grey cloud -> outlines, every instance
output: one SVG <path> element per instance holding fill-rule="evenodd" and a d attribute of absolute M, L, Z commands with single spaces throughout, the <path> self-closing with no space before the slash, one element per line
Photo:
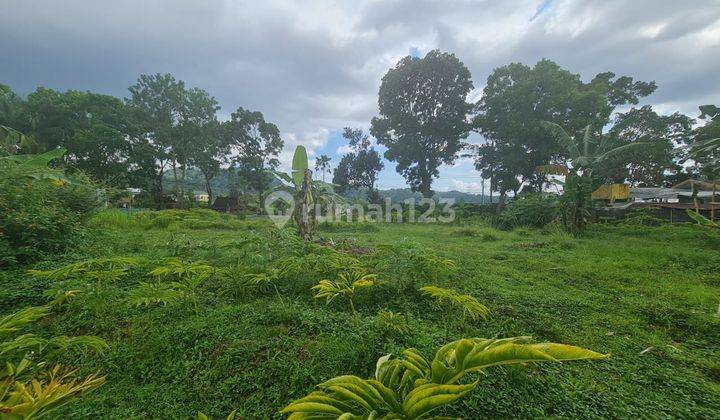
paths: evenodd
<path fill-rule="evenodd" d="M 141 1 L 101 2 L 89 0 L 55 1 L 4 0 L 0 6 L 0 81 L 25 94 L 39 85 L 61 89 L 85 89 L 123 96 L 140 73 L 169 72 L 193 86 L 205 88 L 220 101 L 226 116 L 238 106 L 260 110 L 280 127 L 290 144 L 304 143 L 318 147 L 324 136 L 349 124 L 365 126 L 376 111 L 376 94 L 382 74 L 413 46 L 424 52 L 432 47 L 454 52 L 469 66 L 478 89 L 493 68 L 515 61 L 531 64 L 546 56 L 587 79 L 602 71 L 612 71 L 645 80 L 657 80 L 660 89 L 647 101 L 669 111 L 676 109 L 693 114 L 698 104 L 720 99 L 720 3 L 713 0 L 688 1 L 679 6 L 675 0 L 554 1 L 533 20 L 542 0 L 490 1 L 414 1 L 408 0 L 347 2 L 237 1 L 226 0 L 196 1 L 147 0 Z"/>

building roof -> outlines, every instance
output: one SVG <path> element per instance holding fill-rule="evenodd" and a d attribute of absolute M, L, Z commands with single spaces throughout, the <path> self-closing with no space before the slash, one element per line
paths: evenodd
<path fill-rule="evenodd" d="M 714 187 L 713 184 L 716 184 L 716 189 L 720 191 L 720 180 L 704 180 L 688 179 L 677 184 L 672 187 L 673 190 L 687 190 L 691 191 L 694 185 L 699 191 L 712 191 Z"/>
<path fill-rule="evenodd" d="M 670 188 L 654 187 L 647 188 L 630 188 L 630 196 L 633 198 L 645 199 L 664 198 L 675 198 L 678 196 L 678 192 Z"/>

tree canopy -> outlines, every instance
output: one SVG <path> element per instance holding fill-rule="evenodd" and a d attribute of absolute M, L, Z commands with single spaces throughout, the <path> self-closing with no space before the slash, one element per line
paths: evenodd
<path fill-rule="evenodd" d="M 423 58 L 408 56 L 400 60 L 382 79 L 378 99 L 380 116 L 371 120 L 371 132 L 381 144 L 387 147 L 385 158 L 398 163 L 397 171 L 404 176 L 413 191 L 419 191 L 426 197 L 432 197 L 431 183 L 439 174 L 440 164 L 453 164 L 459 151 L 466 147 L 463 141 L 469 133 L 468 115 L 472 108 L 466 99 L 473 86 L 469 69 L 453 54 L 432 50 Z"/>

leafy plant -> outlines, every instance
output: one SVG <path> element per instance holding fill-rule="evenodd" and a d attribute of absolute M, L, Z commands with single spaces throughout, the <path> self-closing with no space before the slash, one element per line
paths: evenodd
<path fill-rule="evenodd" d="M 435 281 L 442 277 L 448 277 L 455 273 L 457 266 L 453 260 L 441 257 L 432 251 L 422 247 L 411 241 L 404 240 L 396 244 L 386 245 L 379 245 L 380 267 L 394 278 L 400 279 L 403 287 L 415 289 L 416 281 Z"/>
<path fill-rule="evenodd" d="M 377 286 L 377 274 L 371 274 L 361 269 L 353 269 L 339 274 L 337 280 L 322 280 L 315 286 L 311 288 L 315 293 L 314 296 L 317 299 L 325 299 L 327 304 L 340 296 L 347 298 L 349 304 L 353 314 L 358 315 L 353 303 L 353 298 L 359 290 Z"/>
<path fill-rule="evenodd" d="M 197 316 L 199 313 L 199 309 L 197 297 L 197 290 L 201 284 L 207 280 L 214 272 L 214 268 L 205 261 L 186 262 L 176 258 L 169 258 L 161 265 L 150 271 L 150 274 L 158 279 L 175 279 L 168 285 L 162 285 L 158 283 L 151 287 L 147 283 L 134 290 L 136 292 L 131 298 L 131 300 L 147 305 L 142 298 L 144 292 L 146 297 L 150 297 L 149 303 L 161 303 L 165 304 L 174 302 L 179 296 L 188 298 L 193 304 L 194 310 Z"/>
<path fill-rule="evenodd" d="M 128 301 L 133 305 L 137 306 L 166 305 L 176 303 L 185 297 L 181 291 L 175 289 L 172 284 L 153 282 L 140 282 L 138 286 L 128 292 Z"/>
<path fill-rule="evenodd" d="M 484 371 L 492 366 L 510 365 L 549 361 L 553 362 L 590 359 L 602 359 L 609 356 L 578 347 L 553 343 L 534 343 L 528 336 L 502 339 L 487 339 L 475 338 L 458 340 L 445 345 L 438 350 L 431 362 L 415 349 L 404 350 L 402 358 L 394 358 L 390 355 L 379 357 L 374 377 L 366 379 L 351 375 L 339 376 L 318 385 L 319 390 L 293 402 L 282 410 L 291 419 L 322 418 L 359 418 L 414 419 L 425 418 L 431 411 L 453 403 L 476 388 L 479 382 L 461 383 L 467 375 Z"/>
<path fill-rule="evenodd" d="M 36 260 L 45 255 L 54 255 L 62 252 L 77 242 L 85 231 L 84 222 L 99 206 L 99 198 L 96 185 L 81 173 L 67 175 L 58 170 L 47 167 L 49 162 L 64 155 L 62 148 L 40 155 L 13 155 L 0 158 L 0 253 L 0 261 L 9 264 L 16 262 L 25 263 Z"/>
<path fill-rule="evenodd" d="M 26 308 L 0 318 L 0 362 L 5 366 L 0 372 L 0 414 L 7 414 L 12 418 L 37 418 L 71 401 L 81 395 L 95 389 L 104 383 L 106 378 L 93 374 L 80 381 L 74 378 L 74 371 L 62 371 L 59 364 L 44 373 L 40 373 L 47 363 L 45 359 L 53 353 L 71 350 L 89 350 L 102 351 L 108 348 L 104 340 L 94 336 L 78 336 L 74 337 L 60 336 L 45 338 L 32 333 L 21 332 L 26 327 L 51 313 L 53 307 L 63 302 L 73 294 L 69 294 L 46 305 Z M 21 359 L 17 364 L 13 361 L 17 359 Z"/>
<path fill-rule="evenodd" d="M 53 281 L 65 281 L 75 279 L 87 279 L 96 280 L 103 279 L 111 281 L 115 281 L 125 276 L 128 270 L 138 266 L 144 262 L 142 258 L 128 257 L 112 257 L 108 258 L 99 258 L 86 260 L 70 264 L 51 270 L 28 270 L 28 274 L 34 277 L 41 278 L 46 278 Z"/>
<path fill-rule="evenodd" d="M 720 228 L 720 224 L 705 217 L 697 211 L 690 210 L 692 209 L 687 209 L 686 212 L 689 217 L 699 225 L 701 226 L 715 228 Z"/>
<path fill-rule="evenodd" d="M 400 313 L 393 312 L 385 309 L 381 309 L 377 315 L 377 324 L 382 328 L 386 330 L 391 331 L 402 334 L 407 333 L 409 329 L 406 316 Z"/>
<path fill-rule="evenodd" d="M 462 311 L 464 317 L 468 317 L 474 321 L 480 318 L 486 319 L 489 313 L 489 309 L 475 298 L 471 295 L 461 294 L 453 290 L 434 286 L 426 286 L 419 289 L 423 294 L 431 297 L 437 301 L 441 305 L 448 305 L 456 308 Z"/>
<path fill-rule="evenodd" d="M 92 374 L 81 380 L 77 379 L 74 371 L 61 371 L 61 366 L 57 365 L 47 373 L 45 378 L 33 379 L 28 383 L 8 380 L 0 384 L 0 413 L 8 414 L 12 418 L 32 419 L 41 417 L 102 386 L 105 382 L 105 377 L 101 377 L 96 374 Z"/>
<path fill-rule="evenodd" d="M 573 138 L 559 125 L 551 122 L 543 121 L 540 125 L 552 135 L 557 143 L 564 148 L 570 159 L 571 169 L 564 165 L 546 165 L 538 168 L 538 172 L 544 174 L 557 174 L 565 176 L 563 199 L 562 206 L 565 225 L 572 232 L 582 231 L 587 223 L 589 211 L 588 207 L 591 202 L 590 196 L 592 192 L 593 178 L 593 172 L 599 165 L 615 156 L 648 146 L 646 142 L 634 142 L 617 147 L 611 147 L 609 136 L 601 133 L 593 135 L 590 125 L 586 126 L 582 138 Z"/>

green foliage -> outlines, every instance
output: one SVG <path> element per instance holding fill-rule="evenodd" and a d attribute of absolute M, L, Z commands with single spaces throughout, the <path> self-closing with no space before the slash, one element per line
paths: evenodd
<path fill-rule="evenodd" d="M 347 299 L 353 312 L 357 314 L 352 300 L 356 293 L 360 290 L 373 287 L 378 285 L 377 275 L 369 273 L 362 269 L 358 268 L 340 273 L 336 280 L 322 280 L 316 285 L 311 288 L 314 292 L 315 299 L 324 299 L 328 304 L 336 298 L 341 296 Z"/>
<path fill-rule="evenodd" d="M 403 352 L 403 358 L 393 358 L 389 355 L 378 358 L 374 378 L 364 379 L 350 375 L 336 377 L 318 385 L 319 390 L 293 402 L 282 410 L 291 419 L 320 418 L 383 418 L 416 419 L 425 417 L 432 411 L 455 402 L 476 388 L 480 382 L 459 383 L 466 375 L 483 371 L 493 366 L 523 364 L 534 362 L 604 359 L 606 355 L 574 346 L 552 343 L 533 343 L 528 336 L 503 339 L 462 339 L 447 344 L 438 350 L 431 362 L 415 349 L 408 349 Z"/>
<path fill-rule="evenodd" d="M 371 132 L 381 144 L 388 148 L 384 158 L 397 162 L 397 172 L 403 175 L 413 191 L 419 191 L 426 197 L 432 197 L 431 187 L 433 179 L 439 175 L 439 165 L 454 163 L 457 154 L 464 146 L 462 140 L 468 136 L 470 128 L 466 119 L 473 106 L 465 101 L 473 87 L 470 72 L 454 54 L 431 50 L 423 58 L 406 56 L 387 72 L 382 80 L 378 95 L 380 117 L 374 117 L 371 122 Z M 438 108 L 444 111 L 438 114 Z"/>
<path fill-rule="evenodd" d="M 128 292 L 128 302 L 135 306 L 141 306 L 164 305 L 173 304 L 180 301 L 184 298 L 184 294 L 180 291 L 174 288 L 174 285 L 166 283 L 148 282 L 140 282 L 138 286 Z"/>
<path fill-rule="evenodd" d="M 391 331 L 395 333 L 404 334 L 409 331 L 407 317 L 401 313 L 397 313 L 386 309 L 381 309 L 378 313 L 376 318 L 378 326 L 387 331 Z"/>
<path fill-rule="evenodd" d="M 88 393 L 94 391 L 105 383 L 105 377 L 101 377 L 95 374 L 90 375 L 81 380 L 77 379 L 74 371 L 61 372 L 61 366 L 57 365 L 47 373 L 45 378 L 32 379 L 28 382 L 14 381 L 8 384 L 0 383 L 0 412 L 7 414 L 9 418 L 35 419 L 44 416 L 63 406 L 68 404 Z"/>
<path fill-rule="evenodd" d="M 26 308 L 0 318 L 0 362 L 4 367 L 0 372 L 0 413 L 4 413 L 12 418 L 32 419 L 40 417 L 72 401 L 80 396 L 97 388 L 104 383 L 105 378 L 94 374 L 82 380 L 75 379 L 74 371 L 62 371 L 59 364 L 43 373 L 45 366 L 52 357 L 64 352 L 93 350 L 100 352 L 108 349 L 106 342 L 98 337 L 92 336 L 59 336 L 44 338 L 33 333 L 23 331 L 39 320 L 48 316 L 56 305 L 65 300 L 61 299 L 46 305 Z M 19 364 L 14 362 L 19 359 Z"/>
<path fill-rule="evenodd" d="M 101 283 L 101 294 L 86 293 L 26 330 L 44 338 L 90 334 L 107 338 L 112 347 L 103 357 L 67 355 L 56 361 L 77 368 L 82 377 L 98 370 L 108 375 L 108 384 L 78 402 L 54 411 L 57 418 L 114 417 L 185 418 L 199 409 L 212 418 L 223 418 L 235 408 L 242 418 L 273 418 L 279 409 L 313 390 L 315 384 L 348 372 L 366 378 L 378 357 L 410 346 L 431 357 L 439 344 L 461 337 L 536 334 L 538 340 L 571 343 L 617 355 L 605 363 L 507 366 L 477 377 L 483 382 L 454 404 L 431 411 L 426 415 L 467 418 L 604 417 L 712 417 L 720 405 L 720 396 L 710 391 L 718 378 L 716 351 L 720 342 L 720 318 L 715 316 L 720 291 L 714 257 L 720 244 L 714 232 L 686 224 L 635 227 L 618 224 L 593 224 L 579 238 L 551 225 L 541 229 L 525 228 L 511 232 L 497 231 L 480 222 L 464 224 L 475 236 L 456 235 L 461 226 L 379 224 L 373 232 L 351 227 L 323 233 L 322 242 L 302 241 L 292 229 L 277 230 L 267 222 L 242 221 L 243 228 L 197 230 L 178 224 L 177 230 L 145 229 L 139 224 L 123 229 L 98 229 L 91 243 L 73 250 L 64 260 L 133 256 L 146 260 L 117 281 Z M 218 270 L 235 271 L 231 277 L 212 275 L 197 290 L 201 310 L 197 316 L 185 295 L 164 307 L 160 301 L 140 310 L 132 307 L 127 297 L 142 281 L 170 286 L 176 278 L 154 280 L 146 274 L 173 254 L 185 262 L 205 260 Z M 412 269 L 406 247 L 422 254 L 455 261 L 455 269 L 435 273 L 439 281 L 419 280 L 418 286 L 434 284 L 472 295 L 493 310 L 488 322 L 464 321 L 460 309 L 433 310 L 430 299 L 416 290 L 397 288 Z M 360 318 L 354 317 L 344 296 L 338 296 L 332 305 L 314 304 L 309 288 L 322 279 L 331 279 L 356 266 L 377 274 L 383 286 L 356 292 L 353 301 Z M 0 307 L 8 312 L 36 304 L 49 279 L 24 275 L 25 268 L 0 270 Z M 406 317 L 409 331 L 404 334 L 380 325 L 378 310 L 385 308 Z M 280 270 L 276 294 L 271 286 L 248 287 L 245 275 Z M 68 263 L 49 260 L 32 267 L 48 271 Z M 497 236 L 495 241 L 481 240 L 486 230 Z M 472 375 L 458 383 L 467 384 L 477 379 Z"/>
<path fill-rule="evenodd" d="M 365 189 L 367 192 L 367 199 L 371 202 L 379 202 L 379 197 L 375 185 L 379 173 L 384 167 L 379 154 L 370 144 L 369 136 L 364 133 L 362 129 L 353 129 L 346 126 L 343 132 L 343 137 L 348 141 L 352 151 L 344 155 L 335 170 L 333 177 L 333 184 L 337 185 L 341 194 L 351 188 L 358 189 Z"/>
<path fill-rule="evenodd" d="M 472 296 L 465 294 L 461 294 L 453 290 L 442 288 L 435 286 L 425 286 L 418 289 L 425 295 L 432 297 L 440 305 L 447 305 L 462 311 L 463 316 L 476 321 L 480 318 L 486 319 L 489 313 L 489 309 Z"/>
<path fill-rule="evenodd" d="M 153 289 L 146 285 L 142 285 L 135 291 L 141 296 L 143 292 L 147 292 L 147 296 L 153 297 L 155 301 L 150 303 L 171 303 L 179 297 L 184 297 L 190 300 L 193 304 L 196 315 L 199 315 L 199 309 L 197 295 L 197 290 L 214 272 L 214 268 L 205 261 L 186 262 L 176 258 L 170 258 L 165 260 L 164 264 L 157 267 L 150 271 L 150 275 L 158 279 L 173 280 L 169 285 L 169 289 L 157 284 Z M 147 303 L 141 302 L 146 305 Z"/>
<path fill-rule="evenodd" d="M 76 244 L 85 231 L 83 223 L 99 206 L 99 198 L 95 185 L 83 174 L 65 175 L 60 171 L 47 168 L 47 162 L 58 157 L 58 153 L 51 153 L 47 156 L 41 155 L 25 156 L 25 160 L 18 156 L 13 156 L 16 160 L 4 160 L 0 167 L 0 245 L 0 249 L 3 253 L 0 257 L 0 262 L 30 262 L 46 255 L 54 255 L 62 252 Z"/>
<path fill-rule="evenodd" d="M 687 208 L 686 212 L 691 219 L 701 226 L 713 228 L 719 228 L 720 224 L 717 223 L 705 217 L 698 212 L 688 209 Z"/>
<path fill-rule="evenodd" d="M 392 278 L 397 279 L 400 286 L 406 289 L 414 289 L 416 282 L 421 281 L 434 281 L 454 274 L 457 270 L 457 266 L 453 260 L 441 257 L 431 250 L 420 246 L 417 243 L 404 239 L 396 244 L 379 246 L 380 252 L 378 256 L 381 260 L 379 266 Z"/>
<path fill-rule="evenodd" d="M 516 227 L 532 227 L 541 228 L 558 219 L 560 203 L 557 196 L 552 194 L 532 193 L 534 194 L 525 194 L 512 200 L 503 210 L 498 221 L 498 222 L 503 229 L 512 229 Z"/>

